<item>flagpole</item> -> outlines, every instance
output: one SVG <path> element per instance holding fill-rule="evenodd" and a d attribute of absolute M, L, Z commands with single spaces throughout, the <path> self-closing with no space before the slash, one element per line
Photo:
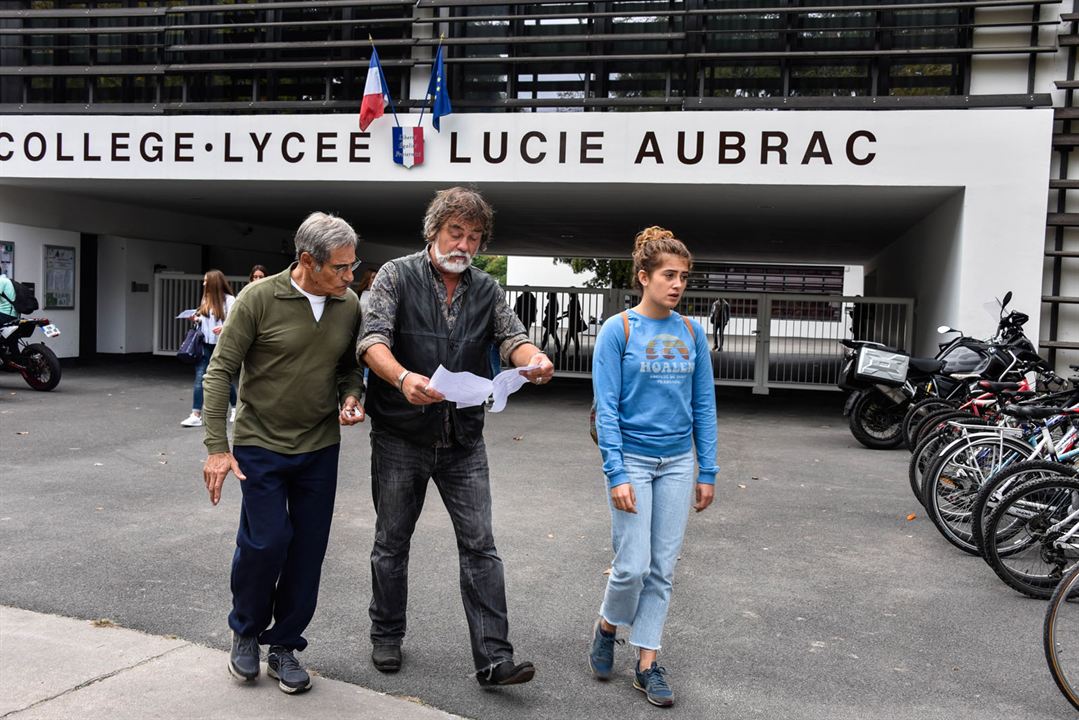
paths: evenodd
<path fill-rule="evenodd" d="M 380 61 L 378 65 L 383 93 L 389 101 L 391 107 L 391 111 L 394 117 L 396 125 L 400 128 L 400 123 L 397 116 L 394 103 L 393 104 L 392 95 L 389 90 L 382 66 Z M 373 53 L 375 50 L 373 38 L 369 32 L 369 39 Z"/>
<path fill-rule="evenodd" d="M 428 100 L 431 96 L 430 89 L 430 84 L 429 82 L 428 92 L 424 103 L 421 107 L 421 114 L 417 125 L 422 125 L 422 121 Z M 444 37 L 444 33 L 441 33 L 438 46 L 437 45 L 434 61 L 437 61 L 438 53 L 440 51 Z"/>

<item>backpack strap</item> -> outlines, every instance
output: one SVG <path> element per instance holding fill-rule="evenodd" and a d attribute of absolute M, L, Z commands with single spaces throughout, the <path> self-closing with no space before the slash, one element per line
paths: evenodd
<path fill-rule="evenodd" d="M 628 312 L 624 311 L 621 314 L 625 338 L 627 345 L 630 333 L 630 328 L 628 320 Z M 691 337 L 695 340 L 695 333 L 689 318 L 685 316 L 680 316 L 687 329 Z"/>

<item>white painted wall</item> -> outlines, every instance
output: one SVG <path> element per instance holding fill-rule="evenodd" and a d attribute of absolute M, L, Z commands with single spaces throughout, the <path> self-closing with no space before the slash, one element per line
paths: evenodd
<path fill-rule="evenodd" d="M 865 295 L 865 266 L 861 265 L 846 265 L 844 269 L 843 294 L 849 296 Z"/>
<path fill-rule="evenodd" d="M 512 286 L 517 285 L 547 286 L 558 287 L 584 287 L 586 283 L 595 276 L 593 272 L 575 273 L 570 266 L 562 264 L 556 264 L 553 257 L 508 256 L 507 261 L 507 284 Z"/>
<path fill-rule="evenodd" d="M 0 242 L 14 242 L 14 280 L 33 282 L 40 307 L 32 316 L 47 317 L 61 329 L 61 337 L 46 340 L 39 330 L 35 333 L 30 342 L 44 342 L 60 357 L 76 357 L 79 353 L 79 326 L 78 317 L 80 305 L 79 292 L 80 273 L 82 258 L 80 233 L 0 222 Z M 47 309 L 45 305 L 44 284 L 44 245 L 74 247 L 76 251 L 75 292 L 75 308 L 70 310 Z"/>
<path fill-rule="evenodd" d="M 507 284 L 512 286 L 523 285 L 559 287 L 583 287 L 595 274 L 590 272 L 575 274 L 569 266 L 554 263 L 554 257 L 508 256 L 507 261 Z M 864 294 L 864 265 L 849 265 L 844 267 L 843 295 L 851 296 Z"/>
<path fill-rule="evenodd" d="M 98 250 L 98 276 L 97 299 L 98 306 L 96 351 L 103 353 L 124 353 L 126 342 L 126 300 L 127 292 L 125 288 L 126 273 L 125 249 L 121 240 L 99 237 Z"/>
<path fill-rule="evenodd" d="M 153 350 L 153 316 L 154 264 L 166 265 L 165 269 L 191 273 L 200 273 L 201 249 L 198 245 L 165 242 L 101 235 L 98 240 L 99 285 L 98 290 L 98 353 L 147 353 Z M 132 292 L 132 283 L 148 284 L 151 292 Z"/>
<path fill-rule="evenodd" d="M 960 317 L 963 255 L 961 245 L 964 199 L 962 193 L 958 193 L 876 257 L 874 264 L 877 274 L 877 294 L 884 296 L 916 297 L 914 354 L 931 357 L 936 353 L 938 338 L 936 327 L 942 324 L 960 328 L 975 336 L 990 336 L 996 327 L 986 327 L 987 317 Z M 995 285 L 988 283 L 972 290 L 971 302 L 992 300 Z"/>

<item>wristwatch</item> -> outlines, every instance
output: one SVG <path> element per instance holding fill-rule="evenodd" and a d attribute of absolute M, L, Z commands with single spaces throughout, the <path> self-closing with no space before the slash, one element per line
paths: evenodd
<path fill-rule="evenodd" d="M 403 383 L 405 379 L 412 372 L 406 369 L 402 371 L 399 375 L 397 379 L 398 389 L 403 391 Z"/>

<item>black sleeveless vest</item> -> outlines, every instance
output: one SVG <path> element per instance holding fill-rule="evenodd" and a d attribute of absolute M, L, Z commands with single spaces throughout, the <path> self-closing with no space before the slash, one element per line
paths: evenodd
<path fill-rule="evenodd" d="M 398 271 L 397 293 L 398 299 L 394 330 L 392 354 L 405 369 L 431 377 L 440 364 L 453 372 L 466 371 L 491 379 L 490 349 L 494 339 L 494 317 L 497 283 L 489 274 L 470 268 L 462 275 L 461 281 L 470 283 L 451 334 L 432 287 L 435 280 L 428 254 L 417 256 L 393 261 Z M 372 429 L 377 432 L 387 432 L 410 442 L 425 446 L 434 445 L 442 436 L 442 417 L 446 409 L 450 413 L 456 442 L 465 447 L 471 447 L 482 438 L 485 409 L 481 406 L 457 410 L 453 402 L 424 406 L 411 405 L 394 384 L 387 383 L 374 373 L 370 373 L 365 408 L 372 421 Z"/>

